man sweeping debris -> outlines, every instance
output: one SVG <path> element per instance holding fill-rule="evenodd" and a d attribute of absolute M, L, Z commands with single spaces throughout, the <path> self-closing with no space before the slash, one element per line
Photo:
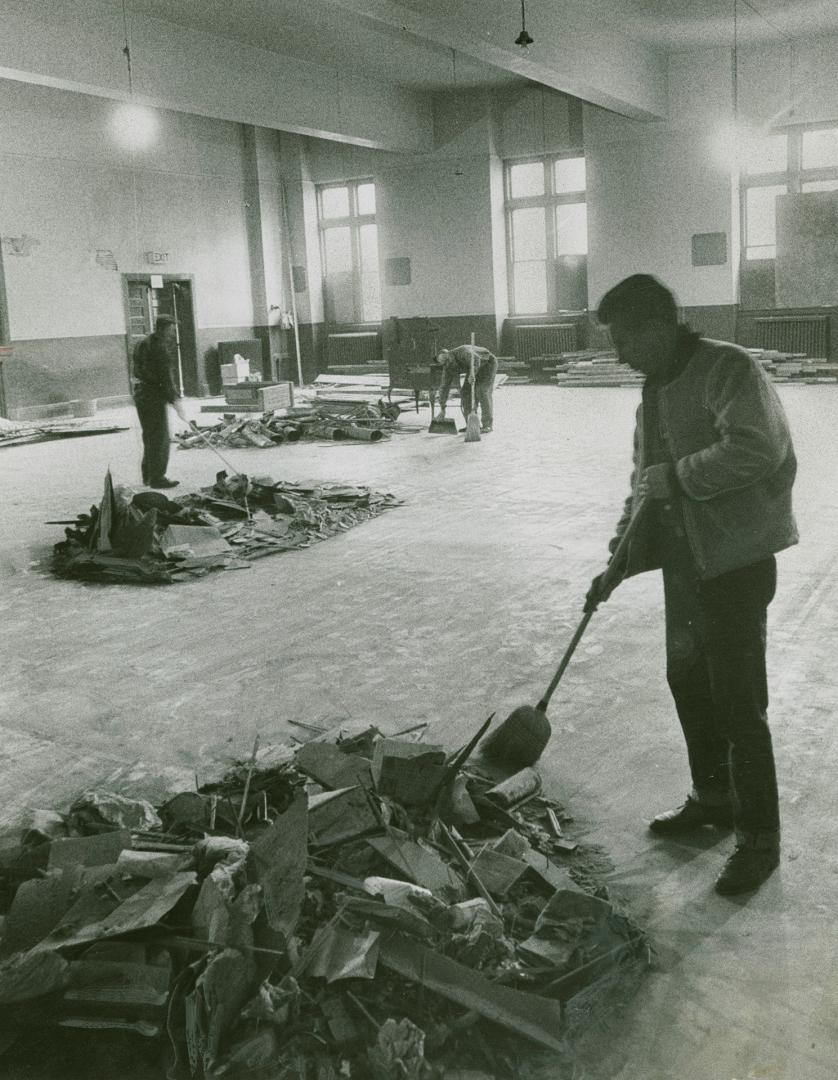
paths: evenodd
<path fill-rule="evenodd" d="M 706 340 L 679 322 L 673 293 L 650 275 L 632 275 L 610 290 L 599 305 L 598 320 L 608 326 L 620 360 L 646 375 L 636 421 L 632 491 L 609 549 L 613 550 L 643 500 L 652 500 L 619 568 L 623 577 L 661 567 L 664 584 L 668 680 L 686 741 L 693 788 L 683 806 L 652 819 L 651 830 L 664 838 L 688 833 L 709 825 L 736 828 L 737 844 L 715 883 L 720 894 L 742 893 L 758 887 L 779 864 L 780 832 L 777 785 L 771 737 L 767 722 L 766 611 L 776 589 L 775 553 L 798 542 L 790 499 L 797 465 L 784 410 L 766 374 L 748 353 L 732 344 Z M 602 574 L 593 581 L 586 603 L 589 608 L 607 599 L 614 577 L 603 587 Z"/>
<path fill-rule="evenodd" d="M 487 433 L 493 430 L 493 397 L 494 383 L 498 365 L 496 357 L 486 348 L 473 345 L 462 345 L 453 349 L 443 349 L 436 357 L 437 363 L 442 365 L 442 379 L 439 390 L 439 421 L 444 419 L 448 397 L 452 384 L 463 376 L 460 392 L 462 412 L 467 421 L 472 411 L 472 393 L 474 397 L 474 406 L 480 410 L 480 432 Z"/>
<path fill-rule="evenodd" d="M 170 437 L 168 422 L 167 405 L 171 405 L 182 421 L 187 422 L 182 399 L 175 384 L 173 368 L 173 350 L 176 338 L 175 318 L 167 315 L 158 315 L 153 333 L 138 343 L 134 351 L 132 372 L 134 400 L 141 426 L 144 450 L 141 469 L 143 483 L 153 488 L 165 489 L 177 486 L 178 482 L 167 478 L 166 473 L 169 459 Z"/>

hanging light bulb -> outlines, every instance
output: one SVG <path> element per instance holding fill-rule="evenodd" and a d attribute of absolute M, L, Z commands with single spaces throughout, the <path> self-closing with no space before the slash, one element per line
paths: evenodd
<path fill-rule="evenodd" d="M 154 141 L 158 127 L 158 118 L 154 111 L 135 102 L 134 97 L 133 69 L 132 56 L 126 0 L 122 0 L 122 8 L 124 32 L 124 44 L 122 51 L 126 61 L 129 101 L 116 107 L 113 117 L 113 126 L 116 138 L 131 151 L 145 148 Z"/>
<path fill-rule="evenodd" d="M 153 110 L 132 102 L 118 104 L 114 112 L 113 119 L 113 127 L 116 138 L 125 146 L 130 149 L 142 149 L 150 145 L 155 139 L 158 128 L 158 122 L 156 114 Z"/>
<path fill-rule="evenodd" d="M 453 89 L 455 114 L 458 118 L 459 109 L 457 101 L 457 84 L 456 49 L 452 48 L 452 85 Z M 453 175 L 458 178 L 464 175 L 461 163 L 458 159 L 455 164 Z"/>
<path fill-rule="evenodd" d="M 534 39 L 531 37 L 526 28 L 525 17 L 525 0 L 521 0 L 521 15 L 522 27 L 520 32 L 514 43 L 519 46 L 525 51 L 529 45 L 534 44 Z"/>

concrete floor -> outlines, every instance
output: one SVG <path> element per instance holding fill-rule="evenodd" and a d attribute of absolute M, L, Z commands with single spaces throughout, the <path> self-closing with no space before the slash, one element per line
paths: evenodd
<path fill-rule="evenodd" d="M 413 433 L 379 445 L 299 445 L 227 454 L 241 471 L 290 479 L 356 480 L 403 495 L 406 506 L 312 549 L 265 559 L 246 569 L 172 587 L 91 586 L 51 579 L 46 570 L 51 546 L 63 533 L 45 519 L 71 517 L 98 499 L 108 463 L 117 482 L 138 482 L 138 432 L 2 450 L 0 644 L 4 676 L 0 690 L 0 781 L 6 822 L 28 806 L 59 805 L 89 785 L 129 781 L 153 793 L 216 773 L 225 759 L 248 752 L 257 732 L 264 743 L 299 735 L 289 718 L 324 724 L 365 719 L 389 731 L 428 719 L 431 737 L 456 746 L 489 714 L 538 699 L 575 625 L 589 578 L 599 570 L 627 483 L 635 390 L 507 387 L 497 392 L 497 430 L 477 444 Z M 610 885 L 651 933 L 658 958 L 638 997 L 627 1003 L 578 1068 L 578 1080 L 830 1080 L 838 1074 L 838 971 L 834 925 L 838 854 L 834 840 L 838 613 L 838 393 L 833 387 L 782 387 L 801 461 L 796 503 L 803 543 L 780 557 L 780 586 L 770 613 L 771 712 L 785 819 L 782 869 L 754 897 L 730 901 L 715 896 L 710 885 L 732 841 L 716 835 L 690 843 L 661 843 L 644 831 L 647 817 L 680 801 L 688 785 L 685 756 L 663 676 L 662 593 L 657 574 L 627 582 L 595 618 L 550 708 L 555 734 L 543 761 L 545 782 L 576 816 L 579 833 L 608 849 L 616 865 Z M 218 461 L 204 449 L 174 453 L 170 472 L 186 487 L 210 482 Z"/>

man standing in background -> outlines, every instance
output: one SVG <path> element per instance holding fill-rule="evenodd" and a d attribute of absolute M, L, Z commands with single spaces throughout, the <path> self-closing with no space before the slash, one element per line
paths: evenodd
<path fill-rule="evenodd" d="M 142 431 L 144 449 L 141 469 L 143 484 L 160 490 L 177 486 L 178 482 L 167 478 L 166 474 L 169 458 L 171 438 L 168 421 L 167 406 L 171 405 L 182 421 L 187 422 L 184 406 L 174 376 L 174 366 L 176 342 L 176 326 L 174 318 L 168 315 L 158 315 L 153 332 L 138 343 L 134 350 L 132 371 L 133 395 Z"/>

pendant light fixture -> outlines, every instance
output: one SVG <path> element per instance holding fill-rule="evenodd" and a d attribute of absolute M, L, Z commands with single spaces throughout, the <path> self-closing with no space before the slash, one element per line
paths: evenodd
<path fill-rule="evenodd" d="M 524 50 L 530 45 L 534 43 L 534 39 L 531 37 L 526 28 L 525 13 L 525 0 L 521 0 L 521 18 L 522 26 L 519 34 L 514 43 Z"/>
<path fill-rule="evenodd" d="M 455 120 L 459 120 L 459 106 L 457 98 L 457 58 L 456 49 L 452 48 L 452 83 L 454 114 Z M 454 176 L 459 178 L 463 176 L 463 169 L 459 160 L 455 163 Z"/>

